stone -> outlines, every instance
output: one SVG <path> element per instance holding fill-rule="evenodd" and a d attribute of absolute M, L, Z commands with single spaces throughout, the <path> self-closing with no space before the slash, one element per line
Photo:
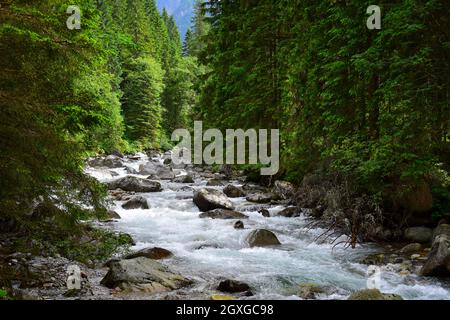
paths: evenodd
<path fill-rule="evenodd" d="M 435 236 L 433 240 L 431 251 L 429 253 L 428 258 L 425 263 L 420 272 L 424 276 L 435 276 L 450 277 L 450 236 L 448 233 L 449 229 L 446 227 L 441 228 L 437 228 L 435 231 Z M 438 227 L 445 226 L 449 226 L 445 224 L 442 224 Z"/>
<path fill-rule="evenodd" d="M 403 300 L 403 299 L 400 295 L 383 293 L 377 289 L 366 289 L 358 291 L 357 291 L 352 294 L 351 295 L 348 299 L 349 300 L 366 300 L 364 301 L 371 300 Z"/>
<path fill-rule="evenodd" d="M 246 200 L 250 202 L 257 203 L 269 203 L 275 198 L 274 194 L 270 193 L 255 193 L 246 197 Z"/>
<path fill-rule="evenodd" d="M 232 185 L 227 185 L 224 189 L 223 191 L 228 197 L 233 198 L 245 197 L 245 192 L 240 188 Z"/>
<path fill-rule="evenodd" d="M 422 245 L 419 243 L 412 243 L 403 247 L 400 251 L 400 253 L 406 254 L 410 254 L 413 253 L 418 252 L 422 249 Z"/>
<path fill-rule="evenodd" d="M 273 192 L 280 196 L 280 198 L 285 200 L 293 197 L 295 193 L 295 187 L 292 183 L 278 180 L 274 182 Z"/>
<path fill-rule="evenodd" d="M 151 293 L 149 294 L 171 291 L 190 285 L 192 281 L 180 275 L 173 272 L 167 267 L 154 260 L 142 257 L 132 259 L 128 259 L 117 261 L 111 261 L 109 264 L 109 270 L 105 277 L 102 279 L 101 284 L 112 289 L 119 288 L 126 291 Z"/>
<path fill-rule="evenodd" d="M 244 229 L 245 227 L 243 222 L 239 220 L 240 221 L 238 221 L 234 224 L 234 228 L 238 230 L 240 229 Z"/>
<path fill-rule="evenodd" d="M 218 190 L 205 188 L 194 192 L 194 196 L 193 201 L 202 212 L 204 212 L 216 209 L 225 209 L 234 210 L 234 205 L 227 197 L 224 193 Z"/>
<path fill-rule="evenodd" d="M 229 293 L 237 293 L 249 291 L 250 289 L 249 285 L 245 283 L 233 280 L 225 280 L 221 282 L 217 288 L 218 291 Z"/>
<path fill-rule="evenodd" d="M 302 211 L 301 208 L 295 207 L 289 207 L 277 213 L 277 216 L 288 217 L 288 218 L 297 217 L 301 216 Z"/>
<path fill-rule="evenodd" d="M 125 259 L 132 259 L 140 257 L 144 257 L 150 259 L 156 260 L 160 260 L 169 258 L 173 256 L 173 253 L 168 250 L 162 248 L 156 247 L 152 247 L 150 248 L 146 248 L 130 254 L 126 256 L 125 255 Z"/>
<path fill-rule="evenodd" d="M 304 283 L 299 286 L 299 291 L 298 296 L 303 299 L 307 300 L 311 300 L 316 299 L 319 294 L 325 293 L 325 290 L 321 287 L 320 286 L 313 283 Z"/>
<path fill-rule="evenodd" d="M 271 217 L 269 210 L 265 209 L 260 209 L 258 212 L 264 217 Z"/>
<path fill-rule="evenodd" d="M 110 190 L 121 189 L 128 192 L 139 192 L 143 193 L 148 192 L 158 192 L 163 191 L 160 182 L 152 181 L 131 176 L 128 176 L 111 182 L 107 185 Z"/>
<path fill-rule="evenodd" d="M 407 240 L 414 242 L 423 243 L 427 243 L 431 242 L 433 234 L 433 230 L 429 228 L 425 227 L 413 227 L 411 228 L 407 228 L 404 233 L 404 238 Z"/>
<path fill-rule="evenodd" d="M 122 208 L 129 210 L 136 209 L 147 209 L 151 208 L 149 206 L 146 198 L 140 196 L 136 196 L 126 202 L 122 205 Z"/>
<path fill-rule="evenodd" d="M 121 219 L 120 215 L 115 211 L 113 210 L 108 210 L 107 213 L 107 217 L 110 219 Z"/>
<path fill-rule="evenodd" d="M 246 219 L 249 217 L 237 211 L 222 209 L 216 209 L 214 210 L 208 211 L 203 213 L 198 216 L 201 218 L 222 219 Z"/>
<path fill-rule="evenodd" d="M 273 246 L 282 244 L 280 242 L 274 233 L 268 230 L 262 229 L 258 229 L 253 231 L 247 236 L 246 240 L 250 247 L 256 247 Z"/>
<path fill-rule="evenodd" d="M 186 184 L 190 184 L 195 182 L 193 176 L 188 174 L 188 175 L 181 176 L 177 177 L 173 180 L 173 182 Z"/>

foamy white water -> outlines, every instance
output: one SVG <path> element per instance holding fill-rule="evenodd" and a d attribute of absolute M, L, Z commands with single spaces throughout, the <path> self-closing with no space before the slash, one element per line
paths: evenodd
<path fill-rule="evenodd" d="M 293 218 L 273 217 L 267 219 L 256 211 L 246 211 L 249 205 L 244 198 L 231 199 L 238 210 L 249 216 L 249 220 L 244 220 L 245 230 L 235 230 L 233 226 L 236 220 L 199 219 L 200 212 L 193 202 L 193 190 L 186 190 L 186 185 L 162 181 L 164 192 L 143 194 L 148 200 L 151 209 L 125 210 L 121 208 L 122 202 L 116 202 L 114 209 L 123 218 L 114 225 L 119 230 L 131 234 L 137 243 L 136 249 L 153 246 L 164 248 L 174 252 L 174 258 L 163 261 L 185 276 L 192 278 L 196 284 L 190 289 L 192 293 L 213 294 L 220 280 L 233 279 L 245 282 L 250 285 L 255 296 L 247 299 L 299 299 L 296 295 L 300 283 L 313 283 L 332 288 L 328 294 L 319 297 L 323 299 L 346 299 L 352 291 L 367 288 L 367 266 L 357 263 L 364 257 L 378 248 L 369 244 L 355 249 L 333 248 L 332 244 L 317 244 L 314 239 L 326 230 L 319 229 L 308 230 L 307 226 L 309 222 L 305 217 Z M 403 276 L 387 267 L 383 269 L 380 287 L 382 292 L 399 294 L 405 299 L 450 299 L 450 284 L 439 280 L 410 275 Z M 276 248 L 249 248 L 244 241 L 249 232 L 259 228 L 271 230 L 277 235 L 283 246 Z M 109 181 L 126 175 L 126 169 L 113 169 L 115 177 L 111 175 L 110 170 L 88 168 L 87 172 L 101 181 Z M 142 159 L 125 164 L 137 170 L 139 165 L 148 161 L 147 156 L 141 155 Z M 206 181 L 196 181 L 192 188 L 200 188 Z M 270 208 L 272 214 L 284 208 L 280 206 Z"/>

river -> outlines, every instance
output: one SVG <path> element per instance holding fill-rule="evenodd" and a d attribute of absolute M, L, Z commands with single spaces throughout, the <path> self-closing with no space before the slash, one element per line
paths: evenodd
<path fill-rule="evenodd" d="M 273 217 L 267 218 L 258 213 L 257 208 L 243 198 L 231 199 L 237 210 L 248 215 L 249 219 L 244 221 L 246 229 L 238 230 L 233 228 L 235 220 L 199 219 L 199 210 L 193 202 L 193 190 L 206 186 L 207 178 L 197 178 L 194 184 L 183 184 L 166 181 L 161 181 L 163 192 L 143 194 L 152 208 L 145 210 L 123 210 L 120 201 L 114 202 L 113 209 L 123 218 L 114 223 L 114 229 L 131 234 L 136 242 L 135 250 L 155 246 L 167 249 L 174 253 L 174 257 L 163 262 L 185 276 L 194 280 L 194 285 L 185 292 L 185 298 L 199 298 L 218 293 L 215 289 L 220 281 L 224 279 L 240 280 L 250 285 L 254 296 L 244 299 L 300 299 L 297 295 L 299 283 L 312 283 L 328 288 L 325 293 L 319 295 L 318 299 L 345 299 L 355 290 L 367 288 L 367 266 L 358 262 L 364 257 L 381 249 L 375 245 L 369 244 L 352 249 L 345 249 L 341 246 L 335 247 L 329 243 L 318 243 L 313 241 L 326 230 L 320 228 L 308 229 L 311 220 L 304 216 L 296 218 Z M 450 299 L 450 284 L 437 279 L 421 277 L 413 274 L 400 274 L 397 267 L 393 265 L 383 266 L 379 285 L 382 292 L 399 294 L 405 299 Z M 260 228 L 269 229 L 277 235 L 282 245 L 276 248 L 249 248 L 244 241 L 251 230 Z M 113 169 L 101 169 L 88 167 L 87 172 L 102 182 L 107 182 L 128 175 L 125 168 Z M 139 159 L 127 160 L 125 165 L 136 170 L 150 159 L 141 153 Z M 285 207 L 279 205 L 268 207 L 272 215 Z M 178 175 L 186 175 L 186 170 L 178 170 Z M 231 181 L 229 183 L 239 186 L 243 182 Z"/>

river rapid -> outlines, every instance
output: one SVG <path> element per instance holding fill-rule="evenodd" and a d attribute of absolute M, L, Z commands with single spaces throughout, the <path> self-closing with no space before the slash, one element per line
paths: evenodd
<path fill-rule="evenodd" d="M 286 207 L 281 205 L 266 205 L 272 217 L 268 218 L 262 216 L 258 211 L 261 206 L 247 202 L 244 197 L 231 199 L 237 210 L 249 216 L 249 220 L 244 220 L 245 229 L 237 230 L 232 227 L 237 220 L 199 219 L 200 211 L 193 202 L 193 190 L 205 187 L 208 180 L 201 172 L 196 172 L 194 184 L 184 184 L 167 181 L 161 181 L 163 192 L 139 194 L 146 197 L 151 208 L 147 210 L 140 209 L 126 210 L 121 207 L 124 202 L 114 201 L 112 209 L 120 215 L 121 219 L 111 225 L 118 231 L 129 233 L 136 240 L 136 250 L 148 247 L 161 247 L 172 251 L 175 256 L 162 262 L 195 282 L 181 293 L 185 299 L 194 299 L 205 298 L 217 293 L 216 289 L 219 282 L 225 279 L 235 279 L 249 284 L 254 295 L 242 299 L 301 299 L 298 295 L 299 284 L 312 283 L 325 288 L 324 293 L 318 295 L 317 299 L 346 299 L 353 291 L 367 288 L 367 266 L 359 262 L 369 254 L 381 250 L 376 245 L 366 244 L 355 249 L 345 249 L 341 246 L 334 247 L 329 242 L 319 243 L 314 240 L 326 230 L 319 228 L 309 229 L 311 219 L 305 216 L 294 218 L 276 217 L 275 214 Z M 401 266 L 387 265 L 383 267 L 379 284 L 381 292 L 399 294 L 405 299 L 450 299 L 450 284 L 441 280 L 417 276 L 413 273 L 407 274 L 399 272 Z M 107 182 L 129 175 L 130 170 L 139 170 L 139 166 L 152 160 L 143 154 L 124 160 L 124 168 L 109 169 L 88 167 L 85 171 L 102 182 Z M 249 248 L 245 241 L 246 236 L 254 229 L 268 229 L 275 233 L 282 244 L 280 247 Z M 241 186 L 244 182 L 236 180 L 224 183 Z M 173 171 L 178 175 L 187 175 L 187 169 Z M 153 159 L 163 164 L 163 158 L 158 157 Z M 131 174 L 141 178 L 147 177 L 139 174 Z M 212 187 L 220 190 L 224 187 Z"/>

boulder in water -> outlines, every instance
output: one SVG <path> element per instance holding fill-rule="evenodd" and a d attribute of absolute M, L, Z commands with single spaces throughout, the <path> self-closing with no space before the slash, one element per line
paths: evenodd
<path fill-rule="evenodd" d="M 273 200 L 277 198 L 276 197 L 274 194 L 270 193 L 255 193 L 246 197 L 246 200 L 250 202 L 257 203 L 269 203 Z"/>
<path fill-rule="evenodd" d="M 425 227 L 413 227 L 411 228 L 407 228 L 404 233 L 404 235 L 405 239 L 414 242 L 423 243 L 427 243 L 431 242 L 433 234 L 433 230 L 429 228 Z"/>
<path fill-rule="evenodd" d="M 278 239 L 274 233 L 268 230 L 262 229 L 258 229 L 253 231 L 248 235 L 246 240 L 250 247 L 259 247 L 270 246 L 281 245 L 280 241 Z"/>
<path fill-rule="evenodd" d="M 190 184 L 195 182 L 192 176 L 193 175 L 187 175 L 176 177 L 173 181 L 173 182 L 186 184 Z"/>
<path fill-rule="evenodd" d="M 245 197 L 245 192 L 240 188 L 232 185 L 227 185 L 224 189 L 223 191 L 228 197 L 233 198 Z"/>
<path fill-rule="evenodd" d="M 225 209 L 234 210 L 234 206 L 224 193 L 218 190 L 212 189 L 208 189 L 204 188 L 206 189 L 201 189 L 195 192 L 194 191 L 194 196 L 193 200 L 199 209 L 204 212 L 216 209 Z"/>
<path fill-rule="evenodd" d="M 123 162 L 122 162 L 121 158 L 118 157 L 114 155 L 109 155 L 111 156 L 104 157 L 100 157 L 94 158 L 88 161 L 88 165 L 92 167 L 97 167 L 116 168 L 120 168 L 124 166 Z"/>
<path fill-rule="evenodd" d="M 201 218 L 224 219 L 246 219 L 249 217 L 237 211 L 236 211 L 224 209 L 213 209 L 215 210 L 208 211 L 203 213 L 198 216 Z"/>
<path fill-rule="evenodd" d="M 425 276 L 439 276 L 450 277 L 450 225 L 442 224 L 436 229 L 431 251 L 430 252 L 427 260 L 421 270 L 421 274 Z"/>
<path fill-rule="evenodd" d="M 158 192 L 163 191 L 160 182 L 152 181 L 131 176 L 128 176 L 111 182 L 107 185 L 110 190 L 121 189 L 128 192 L 143 192 L 141 193 L 150 192 Z"/>
<path fill-rule="evenodd" d="M 160 260 L 172 257 L 173 253 L 168 250 L 161 248 L 155 247 L 151 247 L 153 248 L 146 248 L 130 254 L 125 257 L 125 259 L 134 259 L 140 257 L 144 257 L 150 259 L 156 260 Z"/>
<path fill-rule="evenodd" d="M 295 187 L 292 183 L 278 180 L 274 182 L 273 192 L 277 194 L 280 198 L 285 200 L 293 197 L 295 193 Z"/>
<path fill-rule="evenodd" d="M 302 212 L 300 208 L 296 207 L 289 207 L 283 210 L 276 214 L 279 216 L 291 218 L 294 217 L 298 217 L 300 216 Z"/>
<path fill-rule="evenodd" d="M 238 230 L 240 229 L 244 229 L 245 227 L 243 222 L 239 220 L 240 221 L 238 221 L 234 224 L 234 228 Z"/>
<path fill-rule="evenodd" d="M 269 210 L 265 209 L 260 209 L 258 212 L 264 217 L 271 217 Z"/>
<path fill-rule="evenodd" d="M 129 210 L 136 209 L 148 209 L 150 208 L 148 204 L 147 199 L 141 196 L 136 196 L 126 202 L 122 205 L 122 208 Z"/>
<path fill-rule="evenodd" d="M 400 253 L 405 254 L 410 254 L 418 252 L 422 249 L 422 245 L 419 243 L 412 243 L 403 247 L 400 251 Z"/>
<path fill-rule="evenodd" d="M 352 294 L 348 299 L 349 300 L 366 300 L 364 301 L 371 300 L 403 300 L 403 299 L 400 295 L 392 294 L 388 294 L 380 292 L 380 290 L 376 289 L 366 289 L 358 291 L 357 291 Z"/>
<path fill-rule="evenodd" d="M 250 290 L 250 288 L 248 284 L 241 282 L 233 280 L 225 280 L 221 282 L 217 288 L 218 291 L 229 293 L 236 293 L 245 292 L 249 290 Z"/>
<path fill-rule="evenodd" d="M 128 259 L 117 261 L 111 261 L 109 264 L 109 270 L 106 276 L 102 279 L 101 284 L 111 289 L 118 288 L 129 291 L 140 291 L 148 293 L 152 293 L 165 292 L 178 289 L 186 286 L 192 283 L 190 280 L 180 275 L 173 272 L 167 267 L 154 260 L 143 257 L 139 257 L 134 259 Z"/>

